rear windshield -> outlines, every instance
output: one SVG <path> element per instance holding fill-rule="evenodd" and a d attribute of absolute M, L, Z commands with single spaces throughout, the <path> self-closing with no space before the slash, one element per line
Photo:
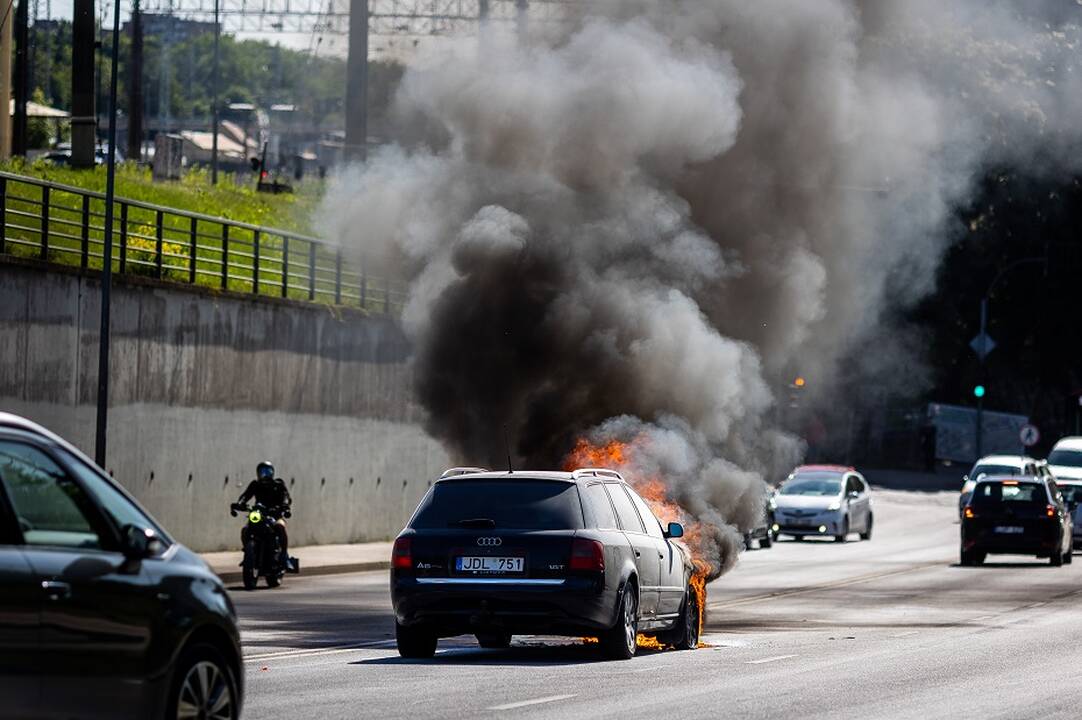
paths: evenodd
<path fill-rule="evenodd" d="M 438 482 L 421 503 L 410 526 L 416 529 L 443 529 L 447 528 L 547 530 L 578 529 L 583 528 L 583 517 L 577 489 L 573 483 L 554 481 L 523 479 L 495 479 L 491 480 L 454 480 Z"/>
<path fill-rule="evenodd" d="M 803 473 L 784 483 L 779 490 L 780 495 L 789 495 L 832 496 L 840 494 L 841 489 L 841 482 L 840 475 L 833 473 L 813 473 Z"/>
<path fill-rule="evenodd" d="M 975 480 L 983 475 L 987 476 L 996 475 L 1017 475 L 1021 474 L 1021 467 L 1009 465 L 985 464 L 977 464 L 971 471 L 969 477 Z"/>
<path fill-rule="evenodd" d="M 982 482 L 977 485 L 972 502 L 975 507 L 1008 506 L 1023 508 L 1031 507 L 1044 509 L 1048 503 L 1048 497 L 1043 484 L 1022 482 L 1015 484 L 1007 484 L 996 482 Z"/>
<path fill-rule="evenodd" d="M 1078 450 L 1053 450 L 1049 455 L 1047 459 L 1048 463 L 1054 465 L 1077 467 L 1082 467 L 1082 451 Z"/>

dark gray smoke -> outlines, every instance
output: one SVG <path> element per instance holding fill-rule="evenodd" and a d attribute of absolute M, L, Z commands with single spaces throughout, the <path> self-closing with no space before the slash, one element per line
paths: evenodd
<path fill-rule="evenodd" d="M 530 44 L 464 41 L 449 57 L 408 71 L 396 99 L 401 139 L 340 180 L 325 200 L 327 231 L 374 265 L 404 270 L 412 286 L 403 321 L 416 346 L 417 396 L 429 412 L 429 429 L 466 462 L 503 465 L 505 426 L 520 464 L 556 468 L 576 439 L 650 438 L 651 465 L 687 513 L 725 529 L 717 564 L 730 566 L 739 533 L 757 523 L 763 508 L 763 477 L 776 478 L 800 458 L 800 444 L 770 426 L 777 393 L 794 370 L 813 378 L 827 402 L 845 390 L 838 360 L 856 358 L 872 372 L 911 378 L 920 350 L 882 322 L 931 290 L 941 254 L 956 232 L 950 214 L 989 164 L 1061 157 L 1078 143 L 1077 11 L 1063 12 L 1063 3 L 1018 3 L 979 1 L 707 0 L 682 2 L 622 0 L 589 4 L 577 22 Z"/>

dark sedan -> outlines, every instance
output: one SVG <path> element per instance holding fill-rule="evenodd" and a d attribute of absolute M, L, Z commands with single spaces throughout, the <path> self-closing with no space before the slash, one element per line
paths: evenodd
<path fill-rule="evenodd" d="M 1071 562 L 1073 525 L 1070 513 L 1054 481 L 1044 476 L 985 477 L 977 481 L 962 514 L 960 561 L 961 565 L 981 565 L 988 554 L 1019 554 L 1047 558 L 1054 567 Z"/>
<path fill-rule="evenodd" d="M 233 720 L 240 716 L 243 674 L 234 610 L 223 585 L 200 558 L 175 541 L 119 486 L 74 447 L 39 426 L 0 412 L 0 718 L 207 718 Z"/>
<path fill-rule="evenodd" d="M 440 637 L 474 633 L 481 647 L 506 648 L 514 634 L 597 636 L 608 657 L 629 658 L 635 654 L 637 632 L 656 633 L 660 642 L 687 650 L 698 646 L 699 602 L 690 584 L 694 568 L 687 549 L 673 540 L 684 533 L 677 522 L 663 528 L 644 501 L 612 470 L 583 469 L 573 472 L 448 472 L 434 484 L 394 544 L 391 583 L 399 652 L 405 657 L 431 657 Z"/>

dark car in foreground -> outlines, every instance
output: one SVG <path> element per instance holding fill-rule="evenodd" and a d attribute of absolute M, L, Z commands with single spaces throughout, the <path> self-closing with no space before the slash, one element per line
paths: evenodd
<path fill-rule="evenodd" d="M 684 533 L 678 522 L 663 528 L 649 508 L 615 470 L 582 469 L 571 472 L 475 472 L 471 470 L 446 472 L 424 496 L 410 522 L 394 542 L 391 583 L 398 649 L 403 657 L 432 657 L 439 638 L 473 633 L 483 648 L 508 648 L 514 634 L 538 634 L 597 637 L 607 656 L 623 660 L 635 655 L 637 633 L 655 634 L 661 643 L 685 650 L 698 647 L 699 601 L 690 584 L 694 568 L 688 549 L 674 540 Z"/>
<path fill-rule="evenodd" d="M 243 672 L 234 609 L 222 584 L 199 557 L 172 539 L 128 493 L 72 446 L 47 430 L 16 416 L 0 412 L 0 718 L 200 718 L 233 720 L 241 714 Z"/>
<path fill-rule="evenodd" d="M 963 509 L 961 524 L 960 565 L 981 565 L 989 554 L 1017 554 L 1048 558 L 1054 567 L 1071 562 L 1073 525 L 1070 512 L 1054 481 L 1044 476 L 985 476 L 976 482 L 971 497 Z"/>

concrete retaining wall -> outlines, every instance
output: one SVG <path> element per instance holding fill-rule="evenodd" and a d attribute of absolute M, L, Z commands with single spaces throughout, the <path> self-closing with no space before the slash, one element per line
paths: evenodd
<path fill-rule="evenodd" d="M 297 509 L 290 526 L 291 541 L 298 544 L 362 541 L 388 538 L 400 529 L 431 480 L 450 462 L 442 448 L 419 428 L 423 414 L 412 399 L 408 344 L 393 321 L 346 311 L 124 279 L 114 285 L 108 468 L 176 537 L 198 551 L 236 547 L 239 523 L 228 515 L 228 505 L 253 475 L 258 460 L 271 458 L 291 487 Z M 96 275 L 43 268 L 32 263 L 0 262 L 0 408 L 39 421 L 93 455 L 100 288 Z"/>

